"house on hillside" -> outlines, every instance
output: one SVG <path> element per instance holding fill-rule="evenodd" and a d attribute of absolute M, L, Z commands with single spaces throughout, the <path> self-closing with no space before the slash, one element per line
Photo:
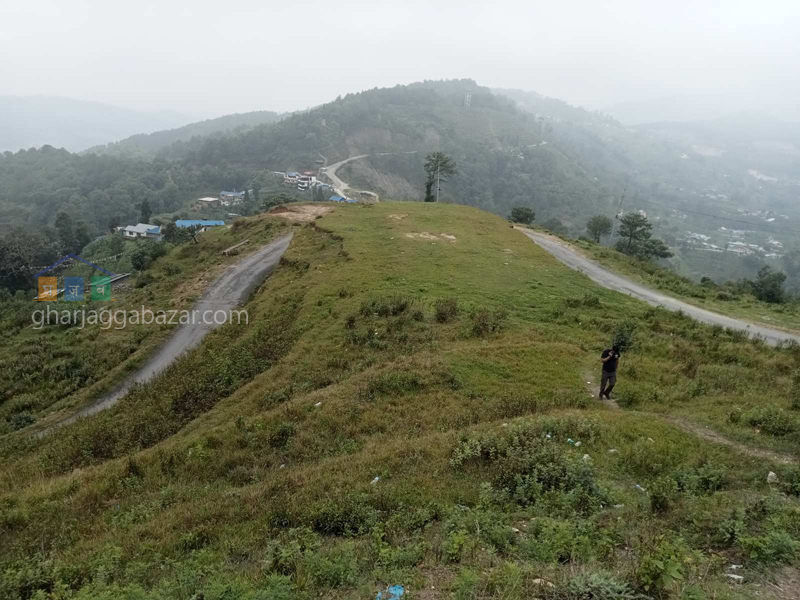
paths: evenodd
<path fill-rule="evenodd" d="M 161 235 L 160 226 L 149 224 L 138 223 L 136 226 L 131 225 L 117 229 L 122 232 L 124 238 L 129 239 L 138 239 L 142 238 L 155 239 L 160 239 Z"/>
<path fill-rule="evenodd" d="M 284 177 L 283 185 L 292 186 L 296 186 L 300 177 L 299 173 L 295 172 L 287 172 Z"/>
<path fill-rule="evenodd" d="M 341 196 L 337 195 L 333 195 L 329 197 L 329 201 L 338 203 L 345 202 L 345 198 Z"/>
<path fill-rule="evenodd" d="M 220 198 L 210 197 L 205 197 L 197 199 L 197 203 L 195 206 L 199 208 L 204 208 L 206 207 L 211 208 L 220 206 Z"/>
<path fill-rule="evenodd" d="M 232 191 L 234 192 L 225 191 L 221 191 L 219 197 L 219 201 L 222 206 L 228 206 L 240 204 L 244 201 L 245 191 L 240 192 Z"/>
<path fill-rule="evenodd" d="M 179 228 L 199 227 L 199 232 L 203 232 L 210 227 L 224 226 L 226 222 L 219 220 L 176 220 L 175 225 Z"/>

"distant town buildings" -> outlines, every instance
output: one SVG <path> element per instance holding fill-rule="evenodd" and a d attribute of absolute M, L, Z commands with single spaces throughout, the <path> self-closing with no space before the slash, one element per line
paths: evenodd
<path fill-rule="evenodd" d="M 221 191 L 219 197 L 219 201 L 221 206 L 232 206 L 240 204 L 244 201 L 245 191 L 238 192 L 234 191 Z"/>

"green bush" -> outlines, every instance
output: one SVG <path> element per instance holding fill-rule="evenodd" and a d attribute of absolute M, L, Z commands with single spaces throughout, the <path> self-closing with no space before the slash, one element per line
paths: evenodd
<path fill-rule="evenodd" d="M 743 536 L 740 540 L 741 549 L 753 560 L 765 564 L 783 564 L 791 562 L 796 556 L 800 543 L 792 538 L 789 534 L 783 531 L 771 531 L 761 536 Z"/>
<path fill-rule="evenodd" d="M 612 346 L 617 346 L 621 352 L 624 352 L 631 349 L 635 342 L 635 338 L 634 334 L 636 326 L 635 322 L 631 320 L 625 320 L 618 324 L 614 332 L 611 343 Z"/>
<path fill-rule="evenodd" d="M 376 512 L 366 501 L 362 496 L 350 493 L 328 498 L 319 502 L 311 508 L 310 522 L 314 530 L 320 533 L 328 535 L 350 536 L 366 533 L 376 521 Z"/>
<path fill-rule="evenodd" d="M 440 323 L 446 323 L 455 319 L 459 311 L 457 299 L 453 298 L 446 298 L 442 299 L 438 299 L 435 303 L 434 308 L 434 313 L 436 321 Z"/>
<path fill-rule="evenodd" d="M 34 423 L 36 419 L 31 414 L 26 412 L 24 412 L 15 414 L 10 417 L 9 422 L 11 429 L 15 431 L 22 429 Z"/>
<path fill-rule="evenodd" d="M 766 407 L 755 407 L 742 415 L 743 421 L 753 427 L 757 427 L 762 431 L 771 435 L 778 436 L 784 436 L 793 432 L 798 431 L 798 418 L 778 407 L 772 406 Z"/>
<path fill-rule="evenodd" d="M 135 288 L 142 288 L 153 283 L 157 279 L 149 272 L 145 272 L 138 275 L 135 280 L 134 285 Z"/>
<path fill-rule="evenodd" d="M 454 452 L 451 464 L 456 467 L 463 467 L 466 463 L 478 461 L 489 466 L 494 475 L 493 487 L 499 493 L 506 495 L 509 500 L 524 506 L 533 505 L 549 491 L 563 496 L 560 500 L 572 510 L 582 513 L 592 513 L 609 499 L 596 483 L 593 467 L 580 459 L 552 438 L 547 439 L 540 429 L 549 422 L 543 421 L 534 425 L 520 424 L 501 434 L 492 433 L 463 439 Z M 570 435 L 580 436 L 580 429 L 574 426 Z"/>
<path fill-rule="evenodd" d="M 357 560 L 352 542 L 347 542 L 324 552 L 309 553 L 306 558 L 306 565 L 309 573 L 315 584 L 324 587 L 333 588 L 353 585 L 357 582 L 359 573 Z"/>
<path fill-rule="evenodd" d="M 291 438 L 295 433 L 295 427 L 293 423 L 289 422 L 281 422 L 275 426 L 275 427 L 270 433 L 268 441 L 270 446 L 273 448 L 280 449 L 285 448 Z"/>
<path fill-rule="evenodd" d="M 651 511 L 654 513 L 662 513 L 667 512 L 678 495 L 678 485 L 672 477 L 667 476 L 663 476 L 650 483 L 648 489 L 650 496 Z"/>
<path fill-rule="evenodd" d="M 361 305 L 360 310 L 361 315 L 366 317 L 373 316 L 383 317 L 398 316 L 406 312 L 413 305 L 413 299 L 405 296 L 394 296 L 383 298 L 375 298 L 364 301 Z"/>
<path fill-rule="evenodd" d="M 507 317 L 507 312 L 501 309 L 490 311 L 486 309 L 480 309 L 473 314 L 472 321 L 471 332 L 473 336 L 480 337 L 497 332 L 501 330 Z"/>
<path fill-rule="evenodd" d="M 635 571 L 635 576 L 639 586 L 646 592 L 657 595 L 668 593 L 675 588 L 685 577 L 685 565 L 690 564 L 698 558 L 697 553 L 691 551 L 682 538 L 669 539 L 664 536 L 659 536 L 657 545 L 650 550 L 642 553 L 639 558 Z"/>
<path fill-rule="evenodd" d="M 644 599 L 645 597 L 634 591 L 628 583 L 618 580 L 613 574 L 601 572 L 582 573 L 570 579 L 566 587 L 566 599 L 571 600 L 635 600 Z"/>

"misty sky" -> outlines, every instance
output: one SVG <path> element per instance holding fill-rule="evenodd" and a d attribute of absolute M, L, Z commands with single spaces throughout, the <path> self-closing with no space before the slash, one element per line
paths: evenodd
<path fill-rule="evenodd" d="M 319 104 L 348 92 L 427 79 L 471 77 L 484 86 L 530 89 L 593 109 L 621 102 L 682 94 L 734 96 L 744 108 L 760 106 L 800 115 L 800 1 L 621 0 L 484 2 L 352 1 L 197 0 L 178 2 L 167 0 L 0 0 L 0 95 L 60 95 L 140 109 L 173 109 L 199 118 L 258 109 L 287 111 Z"/>

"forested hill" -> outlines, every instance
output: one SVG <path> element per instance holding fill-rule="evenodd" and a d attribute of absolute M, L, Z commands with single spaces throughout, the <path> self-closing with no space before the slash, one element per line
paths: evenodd
<path fill-rule="evenodd" d="M 136 222 L 140 204 L 146 199 L 155 215 L 185 210 L 196 196 L 217 193 L 222 189 L 244 189 L 259 181 L 265 187 L 274 182 L 268 172 L 314 169 L 323 156 L 330 163 L 363 153 L 374 156 L 350 163 L 338 174 L 355 186 L 376 191 L 384 198 L 415 199 L 422 197 L 424 155 L 435 150 L 445 151 L 457 162 L 458 174 L 442 187 L 442 201 L 469 204 L 506 216 L 516 204 L 535 209 L 537 222 L 579 234 L 591 214 L 614 215 L 627 182 L 626 210 L 643 209 L 663 216 L 657 227 L 681 227 L 681 221 L 666 225 L 674 208 L 698 208 L 707 194 L 726 195 L 755 205 L 781 201 L 780 191 L 748 174 L 745 165 L 699 155 L 683 140 L 673 140 L 649 130 L 627 128 L 611 118 L 528 92 L 502 90 L 496 93 L 468 79 L 422 83 L 350 94 L 307 112 L 296 113 L 281 120 L 203 137 L 200 132 L 221 126 L 219 120 L 193 126 L 198 134 L 159 149 L 154 157 L 117 152 L 77 155 L 47 147 L 0 156 L 0 224 L 22 224 L 34 230 L 53 223 L 59 211 L 68 213 L 73 220 L 85 220 L 95 234 L 106 230 L 111 221 Z M 140 138 L 139 145 L 159 146 L 168 135 L 185 136 L 177 130 Z M 224 122 L 232 126 L 237 115 Z"/>
<path fill-rule="evenodd" d="M 351 94 L 307 112 L 293 115 L 278 122 L 173 144 L 160 150 L 154 159 L 123 155 L 76 155 L 49 147 L 5 154 L 0 159 L 0 224 L 23 224 L 32 230 L 53 223 L 58 212 L 65 211 L 75 220 L 85 220 L 98 233 L 106 229 L 112 218 L 125 222 L 136 221 L 139 204 L 147 199 L 155 214 L 178 211 L 195 196 L 249 185 L 267 170 L 312 169 L 322 154 L 331 162 L 357 154 L 416 151 L 416 155 L 377 158 L 370 175 L 380 172 L 402 183 L 403 194 L 389 196 L 409 198 L 419 194 L 425 153 L 440 149 L 454 156 L 460 173 L 443 189 L 442 200 L 476 205 L 504 215 L 515 204 L 533 205 L 543 215 L 557 213 L 565 219 L 578 216 L 597 201 L 607 205 L 621 179 L 616 172 L 600 173 L 573 160 L 560 142 L 556 143 L 553 128 L 515 106 L 514 102 L 468 80 L 423 83 Z M 471 106 L 464 106 L 466 93 L 471 93 Z"/>
<path fill-rule="evenodd" d="M 87 150 L 86 153 L 130 156 L 137 156 L 141 158 L 151 157 L 164 148 L 174 144 L 180 148 L 183 144 L 200 143 L 195 138 L 239 132 L 258 125 L 273 123 L 283 118 L 286 114 L 269 111 L 253 111 L 245 113 L 237 113 L 193 123 L 178 128 L 160 131 L 148 134 L 136 134 L 120 141 L 93 147 Z"/>

